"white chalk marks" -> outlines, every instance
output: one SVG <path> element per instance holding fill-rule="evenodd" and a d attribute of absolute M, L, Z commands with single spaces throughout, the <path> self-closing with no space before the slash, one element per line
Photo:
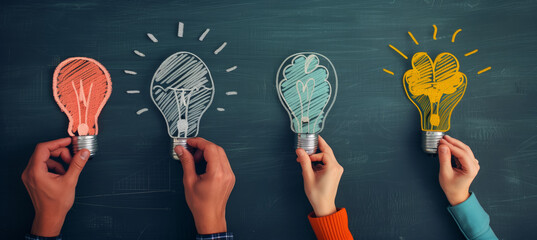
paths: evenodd
<path fill-rule="evenodd" d="M 226 68 L 226 72 L 230 72 L 236 70 L 237 68 L 237 66 L 232 66 L 234 67 L 231 67 L 227 69 Z"/>
<path fill-rule="evenodd" d="M 178 37 L 183 37 L 184 31 L 184 23 L 180 22 L 178 24 Z"/>
<path fill-rule="evenodd" d="M 203 41 L 207 34 L 208 34 L 210 30 L 208 27 L 202 34 L 199 38 L 199 41 Z"/>
<path fill-rule="evenodd" d="M 156 43 L 158 42 L 158 40 L 153 34 L 149 33 L 147 33 L 148 38 L 153 42 Z"/>
<path fill-rule="evenodd" d="M 126 74 L 133 75 L 137 75 L 137 72 L 129 70 L 124 70 L 125 75 Z"/>
<path fill-rule="evenodd" d="M 230 96 L 236 95 L 239 93 L 236 91 L 229 91 L 225 93 L 227 94 L 225 95 Z"/>
<path fill-rule="evenodd" d="M 222 112 L 226 110 L 223 108 L 218 107 L 217 110 L 217 111 Z"/>
<path fill-rule="evenodd" d="M 141 57 L 145 57 L 145 54 L 137 50 L 134 50 L 134 53 L 139 56 Z"/>
<path fill-rule="evenodd" d="M 208 68 L 200 58 L 192 53 L 182 51 L 171 55 L 163 62 L 154 74 L 151 84 L 151 97 L 156 106 L 158 107 L 165 119 L 170 137 L 177 138 L 195 137 L 198 133 L 199 124 L 202 116 L 212 102 L 214 95 L 214 86 L 211 74 Z"/>
<path fill-rule="evenodd" d="M 139 110 L 135 113 L 138 115 L 140 115 L 148 111 L 148 108 L 143 108 Z"/>
<path fill-rule="evenodd" d="M 216 55 L 218 54 L 226 47 L 227 43 L 228 42 L 224 42 L 223 44 L 222 42 L 222 45 L 214 51 L 215 56 Z"/>
<path fill-rule="evenodd" d="M 127 90 L 126 93 L 129 94 L 138 94 L 141 92 L 138 90 Z"/>

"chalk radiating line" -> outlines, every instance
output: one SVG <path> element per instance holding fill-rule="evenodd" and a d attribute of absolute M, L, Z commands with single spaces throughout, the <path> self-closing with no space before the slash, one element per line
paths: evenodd
<path fill-rule="evenodd" d="M 141 57 L 145 57 L 145 54 L 137 50 L 134 50 L 134 53 L 139 56 Z"/>
<path fill-rule="evenodd" d="M 222 112 L 226 110 L 223 108 L 217 108 L 217 112 L 218 111 Z"/>
<path fill-rule="evenodd" d="M 143 113 L 148 111 L 148 108 L 143 108 L 139 110 L 135 113 L 138 115 L 144 114 Z"/>
<path fill-rule="evenodd" d="M 452 42 L 455 42 L 456 35 L 461 31 L 463 30 L 461 29 L 457 29 L 454 33 L 452 37 Z"/>
<path fill-rule="evenodd" d="M 389 74 L 394 75 L 394 73 L 393 72 L 383 68 L 383 71 Z"/>
<path fill-rule="evenodd" d="M 227 69 L 226 68 L 226 72 L 230 72 L 236 70 L 237 68 L 237 66 L 232 66 L 234 67 L 231 67 Z"/>
<path fill-rule="evenodd" d="M 472 51 L 465 54 L 463 55 L 465 56 L 469 56 L 479 51 L 477 50 L 479 49 L 476 49 Z"/>
<path fill-rule="evenodd" d="M 390 43 L 389 47 L 390 47 L 395 51 L 400 54 L 400 55 L 406 59 L 408 59 L 408 57 L 392 45 Z"/>
<path fill-rule="evenodd" d="M 219 48 L 214 51 L 215 56 L 216 55 L 221 51 L 224 49 L 227 44 L 227 42 L 224 42 Z"/>
<path fill-rule="evenodd" d="M 485 72 L 490 70 L 492 68 L 490 66 L 486 68 L 479 71 L 478 72 L 477 74 L 481 74 Z"/>
<path fill-rule="evenodd" d="M 183 37 L 184 29 L 184 24 L 183 22 L 179 22 L 178 25 L 178 37 Z"/>
<path fill-rule="evenodd" d="M 158 40 L 153 34 L 149 33 L 147 33 L 147 35 L 151 41 L 154 41 L 152 42 L 157 43 L 158 41 Z"/>
<path fill-rule="evenodd" d="M 238 94 L 237 91 L 230 91 L 226 92 L 226 95 L 230 96 L 233 95 L 237 95 Z"/>
<path fill-rule="evenodd" d="M 203 41 L 206 36 L 210 30 L 208 27 L 202 34 L 199 38 L 199 41 Z"/>
<path fill-rule="evenodd" d="M 131 75 L 136 75 L 138 74 L 134 71 L 128 70 L 124 70 L 124 73 Z"/>
<path fill-rule="evenodd" d="M 436 38 L 437 32 L 437 26 L 436 25 L 432 25 L 434 29 L 433 38 L 435 40 L 437 40 L 437 36 Z"/>
<path fill-rule="evenodd" d="M 138 90 L 127 90 L 126 93 L 129 94 L 138 94 L 141 92 Z"/>
<path fill-rule="evenodd" d="M 418 42 L 410 31 L 408 31 L 409 36 L 410 36 L 416 45 L 420 45 L 419 44 Z"/>

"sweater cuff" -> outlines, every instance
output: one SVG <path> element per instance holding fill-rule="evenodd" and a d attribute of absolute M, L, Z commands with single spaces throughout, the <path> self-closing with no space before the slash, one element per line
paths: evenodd
<path fill-rule="evenodd" d="M 313 211 L 308 216 L 309 221 L 313 229 L 318 240 L 331 240 L 340 239 L 348 240 L 353 238 L 348 227 L 348 218 L 347 213 L 345 208 L 340 208 L 337 212 L 327 216 L 321 217 L 316 217 Z"/>
<path fill-rule="evenodd" d="M 479 237 L 483 235 L 490 235 L 495 236 L 491 229 L 489 225 L 490 219 L 489 215 L 487 214 L 478 201 L 474 193 L 470 192 L 471 193 L 469 198 L 463 202 L 457 205 L 448 207 L 447 209 L 455 220 L 458 226 L 464 235 L 468 239 L 474 239 Z"/>

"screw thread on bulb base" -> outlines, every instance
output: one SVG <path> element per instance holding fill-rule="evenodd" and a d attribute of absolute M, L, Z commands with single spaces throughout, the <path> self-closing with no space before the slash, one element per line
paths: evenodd
<path fill-rule="evenodd" d="M 181 146 L 185 148 L 186 150 L 190 150 L 189 145 L 188 147 L 187 140 L 189 138 L 172 138 L 171 145 L 171 155 L 175 160 L 179 160 L 179 156 L 176 154 L 175 150 L 174 150 L 176 146 Z"/>
<path fill-rule="evenodd" d="M 316 153 L 318 145 L 318 134 L 304 134 L 298 133 L 297 136 L 297 140 L 296 149 L 300 148 L 304 149 L 307 154 L 310 155 Z"/>
<path fill-rule="evenodd" d="M 423 131 L 422 134 L 422 148 L 424 152 L 431 154 L 437 154 L 438 144 L 445 134 L 445 132 L 433 131 Z"/>
<path fill-rule="evenodd" d="M 72 150 L 74 154 L 78 153 L 80 150 L 84 149 L 88 149 L 90 152 L 90 158 L 91 158 L 95 155 L 98 150 L 97 137 L 97 135 L 87 135 L 83 136 L 73 136 L 72 139 Z"/>

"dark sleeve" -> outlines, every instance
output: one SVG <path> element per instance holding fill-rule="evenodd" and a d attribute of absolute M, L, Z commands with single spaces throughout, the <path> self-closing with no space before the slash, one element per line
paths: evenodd
<path fill-rule="evenodd" d="M 38 236 L 30 234 L 26 234 L 24 239 L 27 240 L 62 240 L 62 235 L 60 234 L 59 236 L 53 237 L 46 237 Z"/>

